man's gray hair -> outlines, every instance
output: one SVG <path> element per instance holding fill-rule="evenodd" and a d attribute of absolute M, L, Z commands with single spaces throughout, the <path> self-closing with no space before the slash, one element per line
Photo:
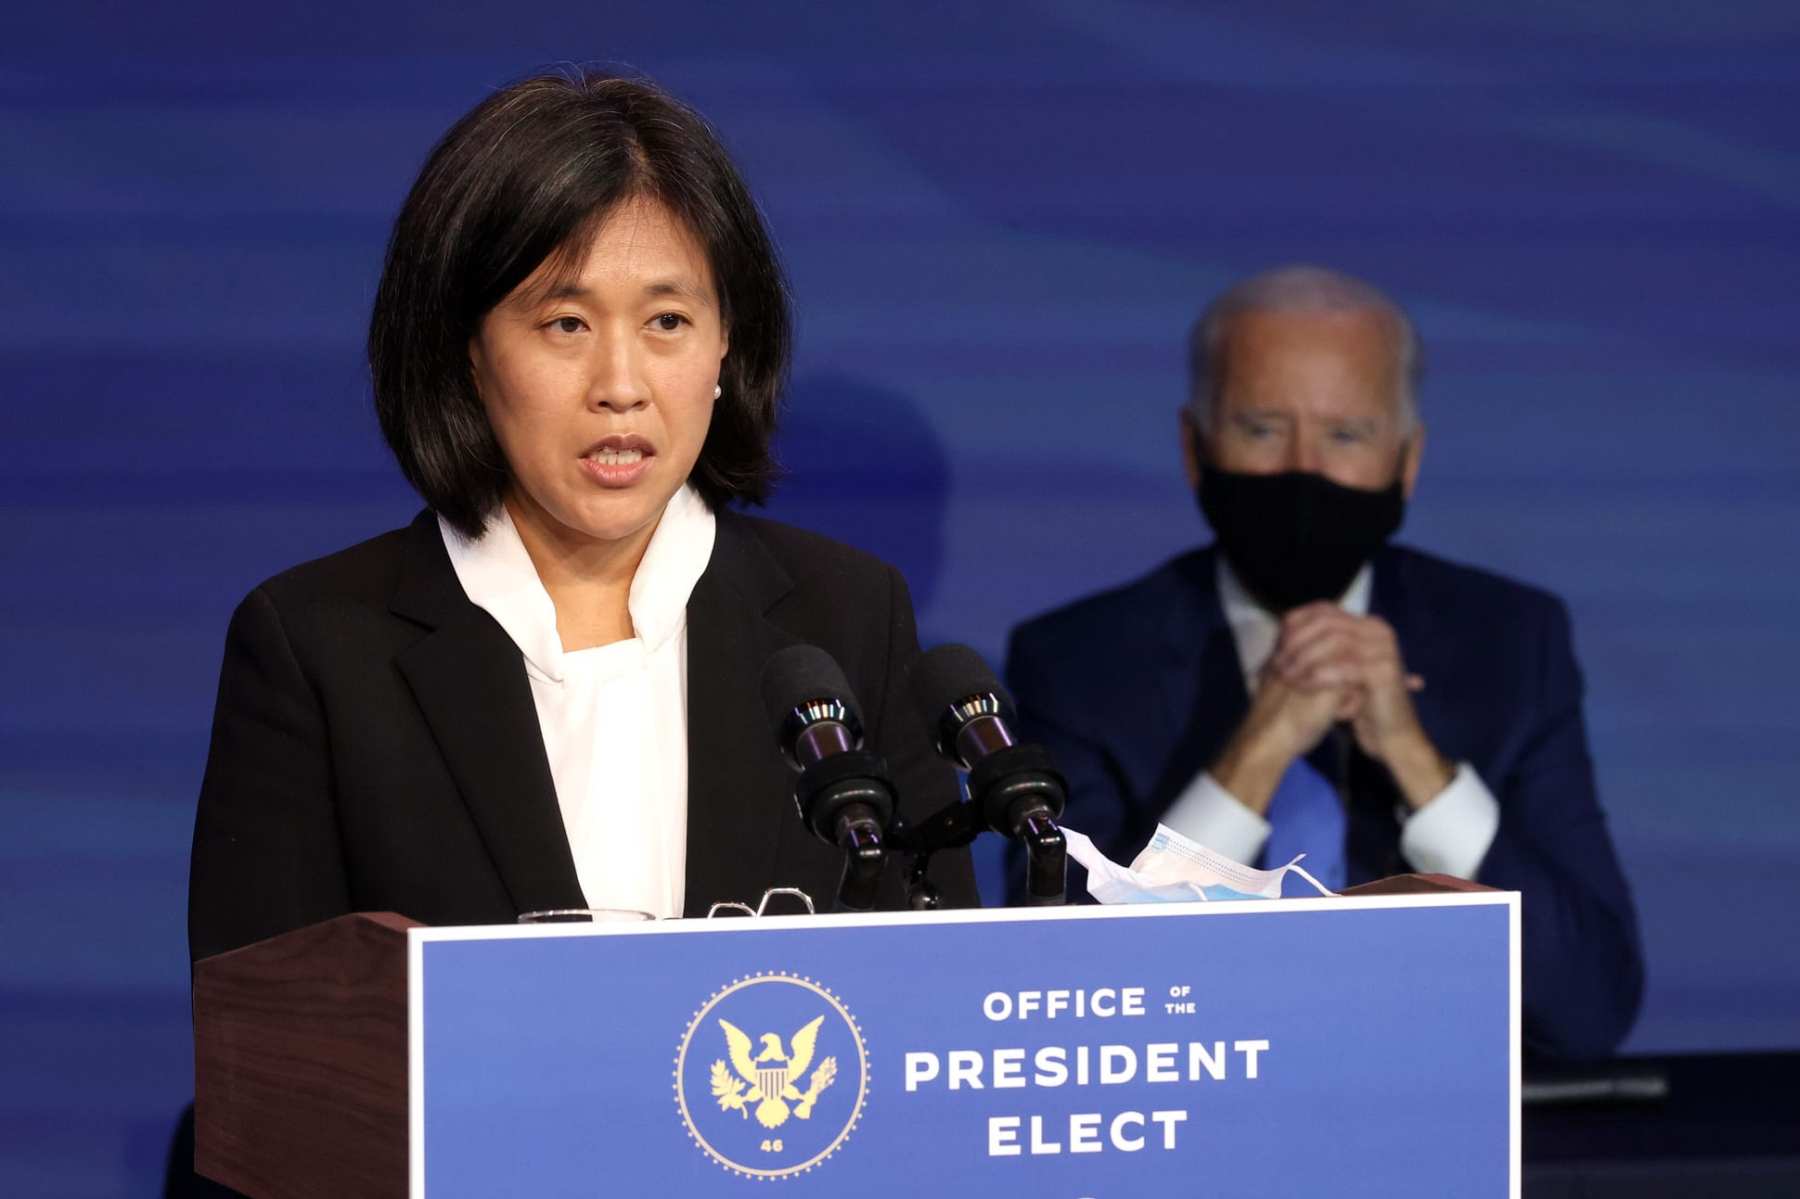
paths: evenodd
<path fill-rule="evenodd" d="M 1189 341 L 1190 412 L 1203 433 L 1211 433 L 1219 381 L 1223 378 L 1226 340 L 1233 320 L 1249 312 L 1294 312 L 1317 313 L 1373 312 L 1386 318 L 1392 330 L 1400 368 L 1399 420 L 1401 436 L 1409 435 L 1417 421 L 1416 390 L 1421 367 L 1418 337 L 1406 313 L 1382 291 L 1359 279 L 1316 265 L 1289 265 L 1263 272 L 1233 285 L 1207 307 L 1191 331 Z"/>

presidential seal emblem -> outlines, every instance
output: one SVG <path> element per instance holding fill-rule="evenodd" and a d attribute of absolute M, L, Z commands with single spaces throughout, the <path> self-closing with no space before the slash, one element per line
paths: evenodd
<path fill-rule="evenodd" d="M 774 972 L 736 980 L 715 994 L 695 1013 L 681 1041 L 674 1071 L 676 1104 L 691 1140 L 723 1168 L 742 1176 L 766 1180 L 791 1177 L 815 1169 L 843 1145 L 859 1120 L 869 1087 L 867 1051 L 856 1022 L 838 998 L 813 979 Z"/>

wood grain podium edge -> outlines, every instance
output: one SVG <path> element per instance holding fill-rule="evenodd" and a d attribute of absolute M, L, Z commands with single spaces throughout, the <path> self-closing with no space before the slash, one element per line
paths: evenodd
<path fill-rule="evenodd" d="M 1353 897 L 1447 893 L 1492 892 L 1495 888 L 1453 876 L 1435 873 L 1420 874 L 1411 873 L 1387 877 L 1348 888 L 1340 895 Z"/>
<path fill-rule="evenodd" d="M 394 913 L 361 913 L 340 917 L 197 962 L 193 987 L 196 1099 L 196 1171 L 258 1199 L 340 1199 L 344 1196 L 405 1195 L 408 1189 L 408 979 L 406 930 L 419 923 Z"/>

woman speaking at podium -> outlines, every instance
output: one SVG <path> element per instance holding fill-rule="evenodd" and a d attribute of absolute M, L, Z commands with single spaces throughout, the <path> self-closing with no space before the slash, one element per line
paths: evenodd
<path fill-rule="evenodd" d="M 703 119 L 646 81 L 577 74 L 532 78 L 493 94 L 453 126 L 429 156 L 393 228 L 367 343 L 379 423 L 403 473 L 429 506 L 409 526 L 280 574 L 249 593 L 230 623 L 192 853 L 189 950 L 196 959 L 354 910 L 393 910 L 429 924 L 510 923 L 523 911 L 592 906 L 698 916 L 715 900 L 754 900 L 770 885 L 797 885 L 819 899 L 834 893 L 843 856 L 804 831 L 757 692 L 766 657 L 792 642 L 816 643 L 838 659 L 862 703 L 870 746 L 887 757 L 905 810 L 917 818 L 955 799 L 955 785 L 901 694 L 917 645 L 910 597 L 897 571 L 845 546 L 729 508 L 765 498 L 774 472 L 769 446 L 789 357 L 790 319 L 782 274 L 754 201 Z M 933 878 L 950 903 L 976 902 L 967 853 L 937 856 Z M 890 864 L 884 902 L 900 903 L 899 871 Z"/>

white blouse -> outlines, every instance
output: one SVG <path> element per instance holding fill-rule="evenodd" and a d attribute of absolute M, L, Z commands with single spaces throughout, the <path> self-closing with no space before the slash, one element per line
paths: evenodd
<path fill-rule="evenodd" d="M 711 557 L 716 529 L 714 514 L 686 484 L 669 500 L 631 584 L 628 606 L 635 636 L 628 640 L 566 653 L 557 631 L 555 609 L 504 506 L 498 507 L 480 538 L 469 542 L 440 518 L 441 536 L 468 599 L 494 617 L 522 654 L 568 840 L 588 907 L 637 909 L 661 918 L 679 917 L 684 900 L 687 804 L 686 605 Z"/>

